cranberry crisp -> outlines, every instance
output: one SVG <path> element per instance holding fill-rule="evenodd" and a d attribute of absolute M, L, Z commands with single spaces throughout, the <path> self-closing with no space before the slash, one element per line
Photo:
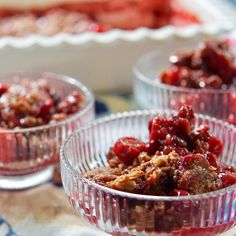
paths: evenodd
<path fill-rule="evenodd" d="M 191 88 L 204 89 L 202 88 L 211 89 L 221 89 L 228 88 L 234 85 L 236 76 L 236 64 L 235 57 L 229 44 L 226 40 L 207 40 L 199 45 L 199 46 L 196 50 L 188 51 L 181 51 L 177 52 L 170 57 L 170 65 L 168 69 L 164 71 L 161 75 L 161 81 L 166 84 L 171 85 L 182 87 Z"/>
<path fill-rule="evenodd" d="M 23 36 L 34 33 L 44 35 L 53 35 L 62 32 L 72 34 L 79 34 L 87 31 L 102 32 L 117 28 L 127 30 L 135 29 L 139 27 L 158 28 L 169 24 L 179 26 L 195 23 L 199 23 L 198 18 L 183 10 L 183 8 L 171 0 L 125 0 L 119 1 L 115 0 L 95 1 L 88 0 L 80 2 L 72 1 L 64 1 L 64 4 L 56 6 L 47 6 L 37 9 L 33 7 L 24 9 L 20 8 L 8 9 L 0 8 L 0 36 L 12 35 L 13 36 Z"/>
<path fill-rule="evenodd" d="M 223 165 L 218 158 L 221 154 L 223 150 L 223 143 L 209 133 L 209 128 L 206 124 L 194 129 L 195 118 L 194 113 L 191 107 L 185 106 L 179 110 L 178 115 L 174 115 L 169 118 L 161 117 L 154 117 L 149 123 L 149 138 L 148 142 L 144 142 L 133 137 L 123 137 L 118 139 L 107 155 L 108 163 L 108 167 L 98 168 L 83 174 L 85 177 L 97 183 L 110 188 L 127 192 L 150 195 L 165 196 L 182 196 L 199 194 L 213 191 L 221 189 L 236 183 L 236 169 L 230 166 Z"/>
<path fill-rule="evenodd" d="M 9 129 L 18 128 L 26 128 L 49 124 L 63 120 L 72 114 L 78 111 L 83 106 L 84 102 L 84 98 L 82 94 L 76 91 L 66 97 L 61 97 L 56 92 L 53 87 L 49 85 L 45 78 L 40 78 L 37 80 L 32 80 L 25 78 L 19 83 L 12 84 L 9 86 L 0 83 L 0 127 Z"/>

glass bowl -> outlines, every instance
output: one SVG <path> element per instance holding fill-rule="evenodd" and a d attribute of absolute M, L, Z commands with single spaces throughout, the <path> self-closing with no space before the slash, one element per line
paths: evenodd
<path fill-rule="evenodd" d="M 179 110 L 183 104 L 191 105 L 196 113 L 206 114 L 229 122 L 236 125 L 236 88 L 226 89 L 199 89 L 183 88 L 175 86 L 167 85 L 161 82 L 159 77 L 160 73 L 168 67 L 168 59 L 169 55 L 163 55 L 158 51 L 154 51 L 143 56 L 138 60 L 133 69 L 134 75 L 134 94 L 136 105 L 141 109 L 170 109 Z"/>
<path fill-rule="evenodd" d="M 79 91 L 84 96 L 85 100 L 83 108 L 78 112 L 70 116 L 64 120 L 53 124 L 49 124 L 31 128 L 6 130 L 0 129 L 0 189 L 21 189 L 31 187 L 42 183 L 52 178 L 54 164 L 59 162 L 59 149 L 62 142 L 72 131 L 82 124 L 93 119 L 94 117 L 94 98 L 91 92 L 82 84 L 78 81 L 67 76 L 50 73 L 24 73 L 20 74 L 12 74 L 4 77 L 0 77 L 0 82 L 9 85 L 12 83 L 18 83 L 23 78 L 28 78 L 34 80 L 44 77 L 62 98 L 74 91 Z"/>
<path fill-rule="evenodd" d="M 178 197 L 152 196 L 133 194 L 115 190 L 104 187 L 90 181 L 81 176 L 80 174 L 97 167 L 107 166 L 107 161 L 106 156 L 110 147 L 113 146 L 115 141 L 122 136 L 133 136 L 145 141 L 148 140 L 148 132 L 147 125 L 149 120 L 155 115 L 169 116 L 173 113 L 169 111 L 158 113 L 154 111 L 145 111 L 139 111 L 127 112 L 109 116 L 90 123 L 73 133 L 63 144 L 60 151 L 62 180 L 65 192 L 71 204 L 78 213 L 85 219 L 102 230 L 113 235 L 176 235 L 210 236 L 216 235 L 225 231 L 236 225 L 236 185 L 217 191 L 199 195 Z M 212 134 L 221 139 L 225 144 L 221 159 L 224 163 L 235 166 L 236 164 L 236 128 L 228 123 L 211 118 L 207 116 L 196 115 L 196 125 L 198 126 L 203 123 L 209 125 Z"/>

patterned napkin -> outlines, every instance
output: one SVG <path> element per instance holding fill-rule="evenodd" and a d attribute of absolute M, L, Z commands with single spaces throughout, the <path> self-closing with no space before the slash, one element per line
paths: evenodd
<path fill-rule="evenodd" d="M 62 188 L 58 188 L 49 183 L 26 191 L 9 192 L 5 191 L 0 192 L 0 211 L 1 215 L 0 220 L 0 235 L 3 236 L 67 236 L 94 236 L 98 235 L 105 236 L 106 234 L 99 231 L 86 223 L 77 215 L 70 205 Z"/>

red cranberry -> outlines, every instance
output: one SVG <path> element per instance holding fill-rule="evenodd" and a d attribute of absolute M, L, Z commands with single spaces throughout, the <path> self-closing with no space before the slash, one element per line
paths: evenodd
<path fill-rule="evenodd" d="M 0 84 L 0 96 L 6 92 L 8 91 L 8 86 L 3 84 Z"/>
<path fill-rule="evenodd" d="M 162 149 L 163 147 L 164 141 L 169 133 L 170 135 L 171 133 L 171 129 L 173 125 L 173 122 L 170 120 L 165 118 L 155 117 L 152 122 L 150 135 L 149 140 L 149 152 L 153 154 L 158 150 Z"/>
<path fill-rule="evenodd" d="M 216 158 L 214 157 L 216 157 L 213 153 L 209 152 L 206 153 L 206 158 L 211 166 L 214 166 L 212 167 L 218 168 L 217 161 L 216 163 Z"/>
<path fill-rule="evenodd" d="M 180 196 L 178 197 L 185 196 L 189 196 L 190 195 L 187 191 L 176 189 L 175 189 L 169 194 L 172 196 Z"/>
<path fill-rule="evenodd" d="M 178 83 L 178 79 L 180 72 L 180 71 L 177 66 L 171 66 L 168 70 L 164 71 L 161 75 L 161 81 L 166 84 L 171 85 L 175 85 L 175 87 Z"/>
<path fill-rule="evenodd" d="M 182 158 L 182 166 L 185 167 L 196 158 L 195 157 L 193 154 L 190 154 L 185 156 Z"/>
<path fill-rule="evenodd" d="M 222 182 L 223 180 L 224 187 L 230 186 L 231 185 L 236 184 L 236 175 L 223 173 L 221 175 Z"/>
<path fill-rule="evenodd" d="M 180 109 L 178 114 L 177 115 L 178 118 L 184 118 L 188 120 L 192 125 L 193 123 L 195 118 L 194 113 L 194 112 L 191 106 L 185 106 L 187 105 L 183 106 Z"/>
<path fill-rule="evenodd" d="M 146 144 L 141 141 L 135 138 L 131 137 L 124 137 L 117 140 L 114 146 L 114 151 L 120 161 L 127 165 L 131 165 L 133 162 L 138 156 L 142 151 L 146 151 Z"/>
<path fill-rule="evenodd" d="M 177 125 L 178 133 L 179 133 L 183 135 L 189 135 L 191 132 L 192 131 L 190 122 L 188 122 L 190 121 L 184 118 L 180 118 L 177 122 L 175 122 L 176 127 Z"/>
<path fill-rule="evenodd" d="M 209 146 L 209 151 L 213 153 L 218 156 L 222 153 L 223 149 L 223 145 L 224 146 L 222 142 L 218 139 L 217 138 L 212 136 L 212 138 L 211 136 L 208 142 Z"/>
<path fill-rule="evenodd" d="M 201 147 L 204 147 L 205 150 L 208 150 L 209 148 L 209 144 L 207 143 L 209 140 L 211 136 L 210 137 L 209 130 L 209 126 L 207 125 L 201 125 L 196 131 L 192 133 L 192 139 L 199 144 L 200 144 Z M 195 147 L 196 149 L 196 144 Z"/>
<path fill-rule="evenodd" d="M 51 111 L 53 104 L 52 100 L 48 99 L 46 99 L 43 104 L 42 104 L 40 108 L 40 112 L 39 116 L 43 117 L 48 116 L 51 112 Z"/>
<path fill-rule="evenodd" d="M 72 114 L 78 111 L 80 107 L 79 106 L 83 99 L 82 95 L 78 92 L 73 92 L 72 94 L 68 96 L 58 104 L 57 108 L 57 112 L 59 113 Z"/>

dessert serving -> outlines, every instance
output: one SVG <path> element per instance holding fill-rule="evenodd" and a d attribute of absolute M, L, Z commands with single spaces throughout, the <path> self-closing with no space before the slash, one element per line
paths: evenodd
<path fill-rule="evenodd" d="M 161 73 L 160 79 L 162 83 L 183 88 L 203 89 L 207 91 L 213 89 L 216 94 L 218 93 L 217 102 L 217 106 L 212 108 L 228 117 L 223 118 L 231 123 L 236 124 L 236 111 L 235 107 L 236 101 L 236 91 L 235 87 L 236 77 L 236 64 L 235 47 L 230 44 L 230 41 L 226 40 L 211 39 L 201 43 L 197 49 L 190 51 L 182 50 L 170 56 L 170 67 Z M 195 103 L 204 104 L 205 108 L 214 105 L 210 103 L 213 101 L 205 96 L 195 94 L 179 99 L 173 107 L 174 109 L 177 104 L 177 109 L 182 104 L 191 104 L 193 100 Z M 227 108 L 227 112 L 223 110 Z M 209 115 L 215 115 L 214 113 Z"/>
<path fill-rule="evenodd" d="M 0 188 L 11 189 L 20 189 L 34 186 L 52 178 L 54 164 L 58 162 L 58 149 L 65 137 L 80 125 L 93 119 L 93 97 L 89 90 L 79 82 L 71 78 L 65 76 L 48 73 L 37 74 L 35 73 L 26 73 L 24 74 L 14 74 L 1 78 L 0 93 L 0 176 Z"/>
<path fill-rule="evenodd" d="M 236 64 L 235 47 L 231 46 L 228 40 L 221 40 L 214 39 L 210 40 L 207 40 L 201 43 L 200 44 L 197 49 L 190 51 L 185 50 L 179 51 L 170 56 L 169 60 L 171 65 L 161 74 L 161 82 L 170 85 L 182 87 L 186 88 L 209 89 L 226 89 L 231 87 L 235 89 L 236 75 Z"/>
<path fill-rule="evenodd" d="M 9 35 L 16 36 L 25 36 L 34 33 L 42 35 L 51 35 L 63 32 L 71 34 L 78 34 L 89 31 L 98 32 L 102 32 L 114 29 L 118 29 L 131 30 L 139 27 L 158 28 L 167 25 L 171 25 L 182 26 L 190 24 L 199 23 L 199 19 L 181 7 L 174 1 L 170 0 L 166 1 L 156 0 L 125 0 L 121 1 L 113 0 L 91 0 L 83 1 L 79 0 L 73 1 L 43 1 L 39 3 L 30 1 L 3 1 L 0 1 L 0 36 L 5 36 Z"/>
<path fill-rule="evenodd" d="M 52 124 L 56 122 L 61 121 L 65 119 L 69 116 L 77 112 L 84 107 L 84 95 L 80 92 L 75 90 L 70 94 L 65 97 L 61 97 L 61 96 L 53 87 L 49 85 L 48 81 L 44 78 L 38 78 L 38 80 L 33 80 L 27 77 L 21 79 L 19 83 L 8 85 L 0 84 L 0 124 L 1 128 L 5 129 L 22 128 L 28 128 L 48 124 Z"/>
<path fill-rule="evenodd" d="M 158 52 L 153 52 L 142 57 L 136 65 L 134 72 L 136 77 L 135 86 L 135 97 L 138 104 L 143 108 L 178 109 L 185 104 L 192 106 L 195 111 L 199 113 L 205 114 L 236 124 L 236 110 L 235 108 L 236 100 L 235 77 L 236 79 L 235 46 L 226 38 L 212 39 L 201 41 L 195 49 L 182 49 L 169 55 L 169 63 L 160 65 L 160 56 Z"/>
<path fill-rule="evenodd" d="M 107 156 L 109 167 L 95 169 L 83 174 L 84 177 L 104 186 L 114 189 L 133 193 L 162 196 L 186 196 L 190 194 L 200 194 L 224 188 L 236 183 L 236 170 L 234 167 L 225 165 L 217 159 L 221 155 L 223 148 L 223 144 L 219 139 L 209 134 L 209 127 L 206 125 L 198 127 L 194 129 L 194 115 L 193 110 L 186 106 L 181 108 L 178 114 L 168 118 L 154 117 L 149 124 L 149 131 L 150 133 L 148 142 L 144 142 L 134 137 L 123 137 L 117 140 Z"/>
<path fill-rule="evenodd" d="M 73 207 L 88 221 L 108 233 L 116 235 L 191 235 L 198 236 L 203 235 L 212 236 L 226 231 L 236 224 L 235 206 L 236 182 L 235 159 L 236 152 L 235 145 L 236 130 L 233 126 L 210 117 L 194 114 L 190 107 L 184 106 L 178 112 L 168 111 L 157 113 L 153 111 L 132 111 L 109 116 L 91 123 L 81 128 L 71 135 L 64 143 L 60 151 L 62 180 L 65 191 Z"/>

